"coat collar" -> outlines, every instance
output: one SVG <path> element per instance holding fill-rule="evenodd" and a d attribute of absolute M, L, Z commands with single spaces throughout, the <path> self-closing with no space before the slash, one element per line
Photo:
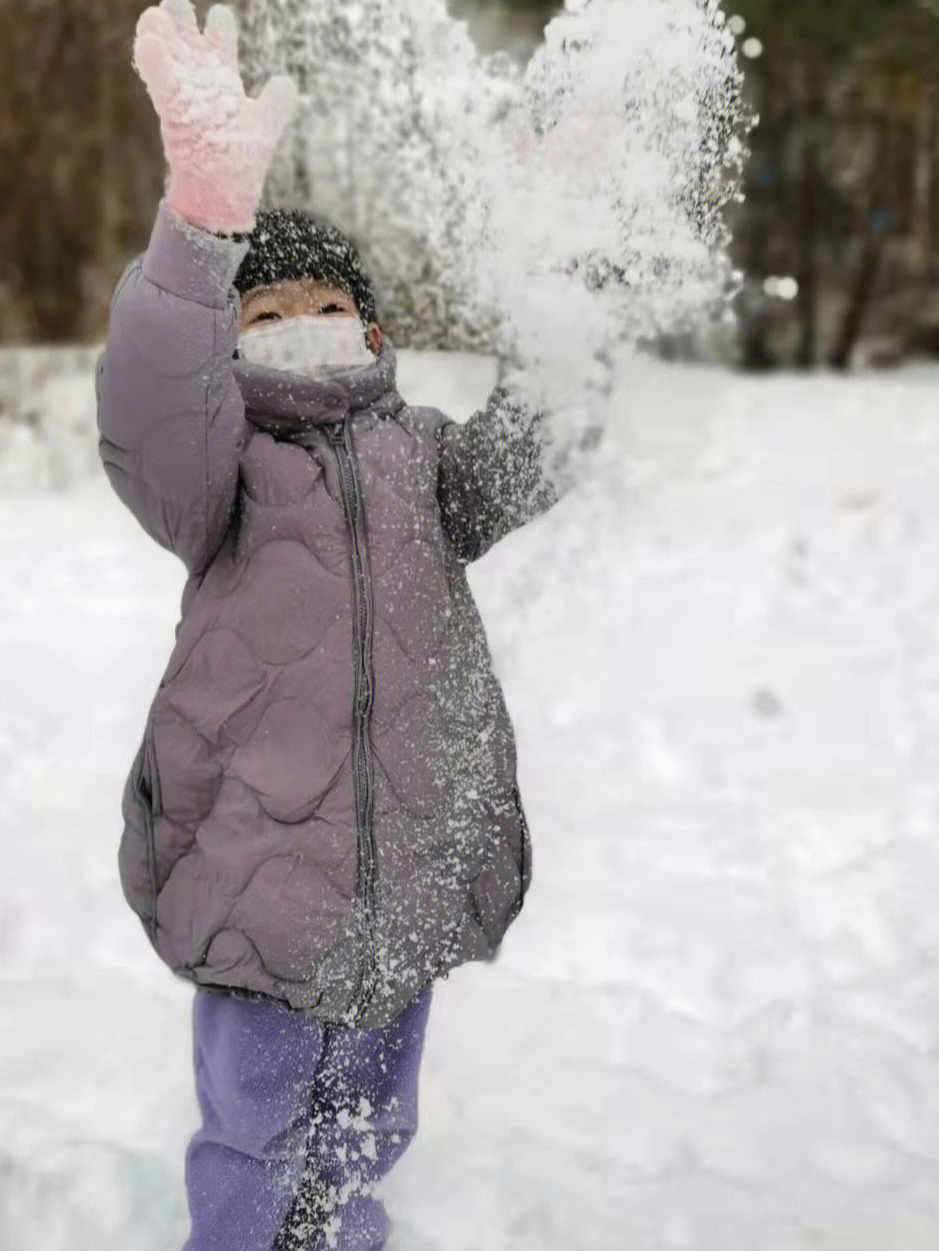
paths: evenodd
<path fill-rule="evenodd" d="M 405 406 L 396 388 L 396 352 L 390 340 L 384 336 L 380 355 L 374 363 L 338 369 L 326 376 L 313 378 L 248 362 L 236 357 L 233 363 L 233 373 L 244 400 L 247 419 L 255 426 L 277 437 L 291 439 L 320 424 L 347 419 L 355 413 L 366 410 L 377 417 L 389 417 Z"/>

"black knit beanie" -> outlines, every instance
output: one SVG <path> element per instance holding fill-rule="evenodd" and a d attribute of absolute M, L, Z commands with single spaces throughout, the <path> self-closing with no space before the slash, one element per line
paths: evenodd
<path fill-rule="evenodd" d="M 255 287 L 280 281 L 308 278 L 338 286 L 353 298 L 362 321 L 367 325 L 377 320 L 376 305 L 369 278 L 364 274 L 356 248 L 336 227 L 301 210 L 276 209 L 257 213 L 255 228 L 247 236 L 249 248 L 234 279 L 234 286 L 241 295 Z"/>

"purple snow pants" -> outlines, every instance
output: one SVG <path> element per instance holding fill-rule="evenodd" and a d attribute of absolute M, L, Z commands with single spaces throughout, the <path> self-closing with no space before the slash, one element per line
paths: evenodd
<path fill-rule="evenodd" d="M 192 1226 L 184 1251 L 376 1251 L 384 1246 L 390 1224 L 382 1203 L 367 1192 L 399 1159 L 416 1133 L 418 1074 L 432 990 L 430 985 L 389 1025 L 369 1032 L 321 1022 L 273 1004 L 196 990 L 193 1007 L 195 1088 L 204 1121 L 186 1150 L 185 1176 Z"/>

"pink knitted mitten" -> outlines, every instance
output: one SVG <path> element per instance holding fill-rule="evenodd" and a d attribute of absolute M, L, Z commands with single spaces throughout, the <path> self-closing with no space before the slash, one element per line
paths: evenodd
<path fill-rule="evenodd" d="M 251 230 L 272 155 L 297 100 L 297 88 L 290 78 L 283 75 L 271 78 L 257 99 L 248 99 L 239 73 L 236 22 L 231 10 L 218 3 L 208 13 L 204 34 L 200 32 L 190 0 L 162 0 L 161 4 L 147 8 L 138 19 L 134 48 L 134 67 L 146 85 L 159 117 L 168 170 L 165 202 L 172 211 L 203 229 L 226 233 Z"/>

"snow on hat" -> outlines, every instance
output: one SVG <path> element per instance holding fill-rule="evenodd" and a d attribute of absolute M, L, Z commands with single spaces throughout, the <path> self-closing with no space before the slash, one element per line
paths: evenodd
<path fill-rule="evenodd" d="M 250 246 L 235 277 L 234 286 L 241 295 L 255 287 L 280 281 L 308 278 L 338 286 L 353 298 L 361 318 L 367 324 L 377 320 L 376 305 L 370 282 L 363 271 L 356 248 L 336 227 L 324 221 L 315 219 L 302 210 L 275 209 L 258 213 L 254 229 L 246 237 Z"/>

